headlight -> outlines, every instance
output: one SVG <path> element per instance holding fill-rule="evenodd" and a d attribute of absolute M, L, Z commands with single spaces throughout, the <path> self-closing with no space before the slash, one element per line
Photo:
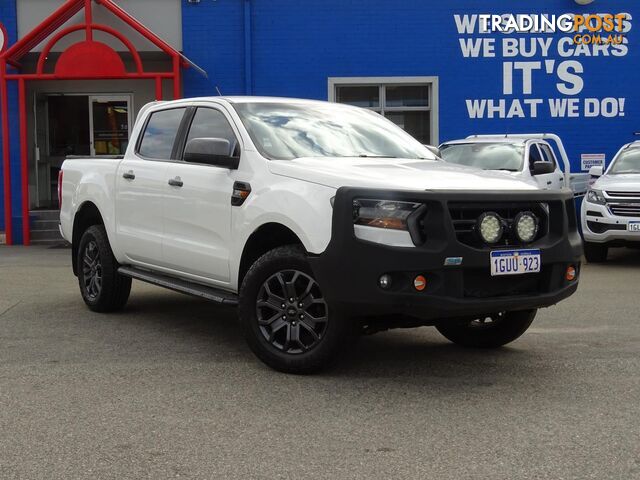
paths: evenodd
<path fill-rule="evenodd" d="M 491 212 L 485 212 L 477 219 L 477 229 L 482 239 L 488 244 L 495 244 L 501 239 L 504 231 L 504 227 L 502 219 L 500 218 L 498 214 Z"/>
<path fill-rule="evenodd" d="M 421 205 L 417 203 L 397 201 L 378 200 L 368 199 L 359 199 L 353 201 L 353 214 L 354 224 L 387 229 L 400 230 L 407 230 L 407 218 Z"/>
<path fill-rule="evenodd" d="M 520 241 L 524 243 L 531 243 L 535 238 L 538 231 L 538 219 L 532 212 L 521 212 L 515 217 L 514 225 L 516 234 Z"/>
<path fill-rule="evenodd" d="M 601 205 L 605 205 L 606 201 L 602 193 L 602 191 L 593 189 L 592 189 L 587 192 L 587 196 L 586 198 L 589 203 L 597 204 Z"/>

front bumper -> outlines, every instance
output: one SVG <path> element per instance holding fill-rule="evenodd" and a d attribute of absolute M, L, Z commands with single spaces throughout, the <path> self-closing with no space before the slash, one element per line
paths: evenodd
<path fill-rule="evenodd" d="M 586 201 L 586 198 L 582 205 L 581 214 L 581 220 L 583 236 L 585 241 L 595 243 L 606 244 L 610 246 L 623 246 L 633 244 L 640 245 L 640 233 L 628 231 L 627 225 L 631 222 L 640 222 L 640 217 L 630 217 L 613 215 L 607 205 L 594 204 Z"/>
<path fill-rule="evenodd" d="M 551 306 L 576 292 L 578 281 L 565 281 L 566 268 L 572 265 L 579 271 L 581 257 L 583 252 L 581 239 L 576 228 L 574 200 L 571 191 L 554 192 L 542 191 L 488 193 L 484 192 L 392 192 L 342 187 L 335 197 L 331 240 L 325 252 L 308 260 L 331 306 L 351 316 L 381 317 L 402 315 L 428 324 L 437 319 L 462 318 L 505 311 L 525 310 Z M 541 250 L 542 271 L 536 274 L 496 277 L 490 276 L 490 248 L 478 248 L 462 243 L 456 233 L 449 210 L 450 202 L 490 202 L 494 204 L 516 205 L 520 202 L 539 202 L 549 205 L 549 230 L 543 237 L 526 247 L 510 246 L 502 249 L 532 248 Z M 353 200 L 359 198 L 374 198 L 400 200 L 425 203 L 429 212 L 425 219 L 426 242 L 415 247 L 392 247 L 358 239 L 354 233 L 352 208 Z M 414 290 L 413 280 L 418 274 L 427 277 L 427 288 L 421 292 Z M 393 280 L 391 288 L 387 291 L 379 287 L 378 280 L 382 274 L 390 274 Z M 460 265 L 445 266 L 446 258 L 463 258 Z"/>

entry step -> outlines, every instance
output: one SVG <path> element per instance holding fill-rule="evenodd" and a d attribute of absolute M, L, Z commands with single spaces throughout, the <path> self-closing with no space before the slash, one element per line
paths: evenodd
<path fill-rule="evenodd" d="M 156 273 L 134 267 L 127 266 L 123 266 L 118 269 L 119 273 L 132 278 L 179 292 L 206 299 L 224 305 L 234 306 L 238 304 L 238 295 L 211 287 Z"/>

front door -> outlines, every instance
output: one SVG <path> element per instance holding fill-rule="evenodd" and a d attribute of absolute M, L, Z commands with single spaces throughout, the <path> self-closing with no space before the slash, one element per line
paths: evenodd
<path fill-rule="evenodd" d="M 231 241 L 231 198 L 235 175 L 235 171 L 215 166 L 183 162 L 169 164 L 167 171 L 167 177 L 165 181 L 164 208 L 165 227 L 163 245 L 163 256 L 165 266 L 177 272 L 223 286 L 230 282 L 229 257 Z M 193 139 L 210 137 L 228 139 L 231 145 L 237 145 L 236 136 L 224 111 L 208 107 L 198 107 L 192 120 L 186 143 Z M 173 185 L 167 184 L 168 180 L 172 180 Z"/>
<path fill-rule="evenodd" d="M 552 183 L 548 188 L 555 189 L 562 189 L 564 182 L 564 176 L 559 168 L 558 164 L 557 159 L 553 151 L 549 145 L 545 143 L 539 143 L 539 147 L 544 161 L 549 162 L 553 164 L 555 169 L 554 173 L 550 175 L 549 179 L 545 182 L 551 181 Z"/>
<path fill-rule="evenodd" d="M 546 161 L 537 143 L 531 143 L 529 147 L 528 158 L 530 171 L 533 173 L 533 169 L 534 163 Z M 541 189 L 550 189 L 554 188 L 554 183 L 557 177 L 556 173 L 551 173 L 547 174 L 544 174 L 532 176 L 538 184 Z"/>

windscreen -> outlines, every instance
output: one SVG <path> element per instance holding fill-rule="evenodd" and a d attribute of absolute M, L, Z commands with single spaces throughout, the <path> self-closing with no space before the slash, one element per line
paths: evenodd
<path fill-rule="evenodd" d="M 489 170 L 497 170 L 518 171 L 522 170 L 524 146 L 504 143 L 466 143 L 464 144 L 445 144 L 440 147 L 441 153 L 441 157 L 447 162 L 465 166 L 474 167 Z"/>
<path fill-rule="evenodd" d="M 636 173 L 640 173 L 640 148 L 632 148 L 622 152 L 615 161 L 611 167 L 608 173 L 611 174 Z"/>
<path fill-rule="evenodd" d="M 263 156 L 275 160 L 288 160 L 305 157 L 358 157 L 381 158 L 436 159 L 422 144 L 391 122 L 373 112 L 358 108 L 320 102 L 316 103 L 241 103 L 233 105 L 257 148 Z"/>

